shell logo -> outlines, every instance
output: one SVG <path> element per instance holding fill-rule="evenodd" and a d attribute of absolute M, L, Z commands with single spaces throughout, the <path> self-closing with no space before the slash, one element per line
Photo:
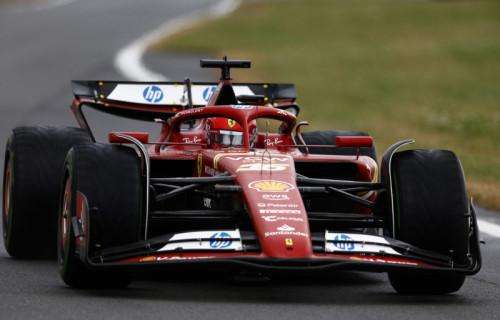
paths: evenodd
<path fill-rule="evenodd" d="M 254 181 L 249 184 L 248 187 L 256 190 L 260 192 L 287 192 L 290 190 L 294 189 L 294 186 L 289 183 L 281 181 L 275 180 L 261 180 L 257 181 Z"/>

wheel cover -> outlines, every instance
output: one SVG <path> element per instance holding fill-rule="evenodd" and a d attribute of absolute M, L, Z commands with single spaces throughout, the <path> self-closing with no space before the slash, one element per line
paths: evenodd
<path fill-rule="evenodd" d="M 4 226 L 3 230 L 4 236 L 6 235 L 8 227 L 9 218 L 9 214 L 11 202 L 11 196 L 12 180 L 11 165 L 10 160 L 9 158 L 6 168 L 3 191 L 3 212 Z"/>

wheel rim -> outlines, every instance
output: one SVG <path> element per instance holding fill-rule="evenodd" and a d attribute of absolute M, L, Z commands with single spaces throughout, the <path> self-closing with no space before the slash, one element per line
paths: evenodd
<path fill-rule="evenodd" d="M 70 235 L 71 217 L 71 182 L 69 178 L 65 184 L 64 193 L 63 198 L 62 209 L 59 221 L 59 243 L 61 255 L 60 256 L 61 262 L 64 261 L 65 254 L 69 239 Z"/>
<path fill-rule="evenodd" d="M 3 221 L 4 225 L 3 232 L 4 236 L 7 234 L 9 218 L 9 214 L 11 202 L 11 197 L 12 179 L 11 164 L 9 159 L 6 168 L 4 183 L 3 192 Z"/>

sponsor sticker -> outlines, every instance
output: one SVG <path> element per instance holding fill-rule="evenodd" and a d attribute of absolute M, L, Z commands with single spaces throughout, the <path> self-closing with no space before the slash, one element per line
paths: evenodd
<path fill-rule="evenodd" d="M 350 251 L 354 250 L 355 246 L 354 242 L 348 242 L 353 240 L 347 235 L 345 234 L 337 234 L 334 239 L 334 246 L 343 251 Z"/>
<path fill-rule="evenodd" d="M 273 201 L 288 201 L 291 199 L 285 194 L 263 194 L 262 197 L 264 200 Z"/>
<path fill-rule="evenodd" d="M 184 114 L 195 114 L 201 112 L 203 108 L 199 108 L 199 107 L 197 108 L 188 109 L 181 112 Z M 179 114 L 178 112 L 177 114 Z"/>
<path fill-rule="evenodd" d="M 212 208 L 212 199 L 210 198 L 203 198 L 203 203 L 205 208 Z"/>
<path fill-rule="evenodd" d="M 307 234 L 303 232 L 291 231 L 276 231 L 272 232 L 265 232 L 264 235 L 267 239 L 267 237 L 282 236 L 292 236 L 305 237 L 309 236 Z"/>
<path fill-rule="evenodd" d="M 214 156 L 214 167 L 217 168 L 218 164 L 221 159 L 228 159 L 234 161 L 241 161 L 244 163 L 279 163 L 286 162 L 290 161 L 291 157 L 280 154 L 279 155 L 275 154 L 269 154 L 268 150 L 267 152 L 258 151 L 252 153 L 252 156 L 247 153 L 220 153 Z M 193 109 L 187 109 L 190 110 L 195 110 Z"/>
<path fill-rule="evenodd" d="M 266 146 L 270 147 L 278 145 L 283 143 L 283 140 L 282 140 L 277 137 L 273 137 L 275 138 L 268 138 L 264 139 L 264 142 Z"/>
<path fill-rule="evenodd" d="M 287 192 L 295 188 L 294 186 L 287 182 L 275 180 L 257 180 L 259 181 L 254 181 L 250 183 L 249 183 L 248 187 L 252 189 L 256 190 L 259 192 Z"/>
<path fill-rule="evenodd" d="M 259 209 L 259 213 L 264 214 L 301 214 L 302 212 L 301 210 L 295 209 Z"/>
<path fill-rule="evenodd" d="M 276 228 L 276 231 L 272 232 L 265 232 L 264 235 L 265 237 L 282 236 L 292 235 L 294 236 L 305 237 L 309 236 L 305 233 L 296 231 L 295 228 L 290 226 L 286 224 Z"/>
<path fill-rule="evenodd" d="M 304 221 L 302 218 L 298 217 L 279 216 L 278 216 L 274 215 L 266 215 L 260 217 L 267 222 L 289 221 L 299 222 L 303 222 Z"/>
<path fill-rule="evenodd" d="M 249 110 L 254 108 L 254 106 L 252 105 L 231 105 L 231 108 L 241 110 Z"/>
<path fill-rule="evenodd" d="M 215 91 L 216 90 L 216 86 L 207 86 L 203 91 L 202 96 L 205 102 L 209 102 L 208 101 L 211 97 Z"/>
<path fill-rule="evenodd" d="M 215 232 L 210 238 L 210 247 L 216 249 L 221 249 L 229 247 L 232 243 L 231 236 L 226 232 Z"/>
<path fill-rule="evenodd" d="M 288 162 L 290 158 L 286 157 L 278 157 L 272 156 L 268 157 L 264 155 L 260 156 L 228 156 L 224 158 L 227 159 L 234 161 L 241 161 L 244 163 L 279 163 Z"/>
<path fill-rule="evenodd" d="M 234 230 L 201 231 L 179 233 L 172 236 L 166 244 L 157 252 L 187 250 L 230 250 L 241 251 L 242 249 L 241 236 L 239 230 Z"/>
<path fill-rule="evenodd" d="M 214 256 L 146 256 L 139 259 L 139 262 L 153 262 L 164 261 L 185 260 L 195 260 L 208 259 L 212 259 L 216 257 Z"/>
<path fill-rule="evenodd" d="M 160 87 L 153 85 L 149 85 L 151 86 L 148 86 L 144 89 L 142 94 L 144 99 L 145 100 L 151 103 L 158 103 L 163 99 L 164 95 L 163 91 Z"/>
<path fill-rule="evenodd" d="M 257 206 L 261 208 L 298 208 L 299 206 L 298 204 L 292 203 L 257 203 Z"/>
<path fill-rule="evenodd" d="M 186 137 L 182 138 L 182 142 L 185 143 L 194 144 L 201 143 L 202 139 L 201 138 L 197 136 L 192 136 L 194 137 Z"/>
<path fill-rule="evenodd" d="M 350 233 L 335 233 L 326 231 L 325 236 L 325 252 L 351 252 L 374 253 L 381 253 L 393 255 L 402 255 L 387 245 L 390 243 L 384 238 L 380 236 Z"/>
<path fill-rule="evenodd" d="M 163 257 L 159 256 L 161 257 L 156 257 L 156 261 L 160 261 L 179 260 L 195 260 L 208 259 L 212 259 L 216 257 L 214 256 L 195 256 L 197 257 L 189 256 L 167 256 Z"/>
<path fill-rule="evenodd" d="M 247 171 L 271 171 L 275 172 L 280 171 L 284 171 L 288 169 L 289 165 L 288 164 L 258 163 L 248 163 L 246 164 L 242 164 L 236 171 L 236 172 Z"/>

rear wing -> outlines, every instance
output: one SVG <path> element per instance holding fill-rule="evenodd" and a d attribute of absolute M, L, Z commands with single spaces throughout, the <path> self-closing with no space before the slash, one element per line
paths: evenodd
<path fill-rule="evenodd" d="M 125 82 L 103 81 L 72 81 L 73 93 L 77 99 L 91 100 L 95 103 L 108 104 L 117 108 L 121 107 L 134 106 L 134 110 L 142 110 L 137 106 L 143 106 L 145 111 L 154 109 L 162 113 L 169 112 L 174 113 L 183 109 L 189 104 L 189 97 L 191 99 L 193 107 L 199 107 L 206 106 L 212 95 L 216 90 L 218 83 L 204 82 L 193 82 L 188 85 L 184 82 L 159 82 L 155 83 L 147 82 Z M 235 96 L 242 96 L 261 95 L 267 103 L 277 104 L 284 103 L 293 103 L 296 98 L 296 92 L 294 84 L 239 83 L 233 83 L 232 86 Z M 189 94 L 188 87 L 191 89 Z"/>

